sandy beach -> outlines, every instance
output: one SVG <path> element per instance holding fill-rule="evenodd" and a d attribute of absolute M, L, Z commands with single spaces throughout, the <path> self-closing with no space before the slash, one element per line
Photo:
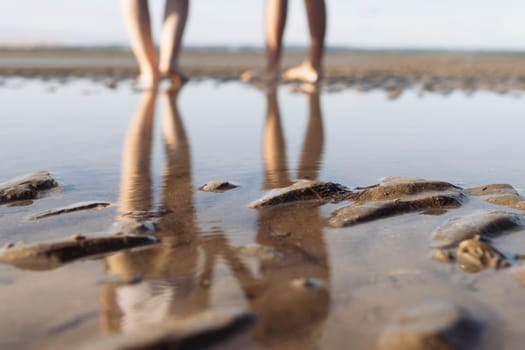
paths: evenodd
<path fill-rule="evenodd" d="M 525 54 L 446 52 L 328 52 L 322 89 L 301 89 L 290 83 L 263 89 L 238 81 L 242 71 L 264 64 L 261 51 L 187 50 L 181 61 L 192 79 L 179 90 L 138 91 L 132 83 L 137 71 L 133 57 L 126 50 L 50 49 L 0 49 L 1 114 L 0 185 L 0 305 L 0 349 L 154 349 L 169 346 L 176 348 L 247 349 L 426 349 L 429 343 L 440 349 L 519 349 L 525 339 L 525 327 L 520 306 L 525 302 L 524 289 L 525 219 L 524 102 L 519 93 L 525 88 Z M 294 51 L 285 56 L 284 66 L 299 63 L 304 53 Z"/>

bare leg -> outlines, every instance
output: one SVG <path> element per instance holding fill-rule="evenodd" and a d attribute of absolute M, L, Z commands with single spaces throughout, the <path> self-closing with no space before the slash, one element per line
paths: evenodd
<path fill-rule="evenodd" d="M 183 73 L 179 65 L 179 58 L 181 50 L 182 41 L 189 10 L 189 0 L 166 0 L 164 19 L 164 23 L 161 36 L 160 47 L 160 51 L 159 70 L 161 74 L 166 76 L 172 80 L 173 85 L 179 86 L 188 79 Z"/>
<path fill-rule="evenodd" d="M 283 75 L 286 80 L 297 80 L 310 83 L 314 83 L 320 80 L 322 76 L 322 61 L 324 50 L 324 45 L 326 29 L 326 8 L 324 0 L 305 0 L 310 36 L 309 58 L 304 63 L 297 67 L 292 68 L 286 71 Z"/>
<path fill-rule="evenodd" d="M 150 18 L 147 0 L 122 0 L 121 3 L 124 20 L 130 39 L 132 50 L 138 62 L 140 71 L 139 81 L 144 89 L 151 89 L 156 87 L 158 80 L 158 76 L 156 64 L 156 56 L 155 49 L 151 33 Z"/>
<path fill-rule="evenodd" d="M 249 71 L 242 74 L 241 79 L 246 81 L 250 80 L 277 81 L 279 74 L 282 50 L 282 39 L 286 22 L 288 0 L 266 0 L 266 19 L 265 23 L 266 29 L 266 56 L 267 58 L 265 70 L 261 72 L 255 71 Z"/>

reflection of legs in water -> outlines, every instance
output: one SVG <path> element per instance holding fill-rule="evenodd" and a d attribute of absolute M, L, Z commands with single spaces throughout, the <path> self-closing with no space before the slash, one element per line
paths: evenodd
<path fill-rule="evenodd" d="M 309 108 L 309 112 L 308 123 L 298 170 L 298 179 L 317 179 L 322 155 L 323 153 L 324 137 L 322 115 L 320 104 L 320 97 L 318 92 L 314 93 L 308 94 Z"/>
<path fill-rule="evenodd" d="M 182 71 L 179 65 L 179 57 L 182 44 L 182 40 L 189 9 L 189 0 L 166 0 L 164 19 L 164 23 L 162 31 L 160 47 L 161 47 L 160 53 L 159 68 L 160 73 L 170 79 L 174 87 L 179 86 L 185 82 L 187 78 Z"/>
<path fill-rule="evenodd" d="M 324 0 L 305 0 L 310 37 L 309 55 L 307 60 L 299 66 L 290 69 L 283 73 L 283 77 L 288 80 L 297 80 L 312 83 L 318 82 L 322 76 L 322 59 L 324 51 L 324 45 L 326 29 L 326 9 Z"/>
<path fill-rule="evenodd" d="M 287 170 L 286 161 L 286 149 L 277 97 L 277 92 L 275 88 L 271 88 L 267 94 L 267 114 L 264 128 L 263 149 L 264 154 L 265 182 L 264 187 L 268 189 L 288 186 L 290 183 Z"/>
<path fill-rule="evenodd" d="M 147 91 L 142 94 L 140 103 L 135 116 L 129 125 L 123 149 L 120 195 L 120 211 L 131 212 L 131 218 L 140 220 L 141 214 L 152 210 L 152 185 L 150 165 L 153 126 L 156 96 L 156 92 Z M 127 287 L 126 285 L 116 286 L 107 284 L 101 289 L 101 328 L 104 333 L 113 333 L 121 331 L 124 327 L 123 325 L 124 311 L 117 295 L 120 287 Z M 144 275 L 145 262 L 151 254 L 151 250 L 147 249 L 139 256 L 131 252 L 115 254 L 106 258 L 106 269 L 109 274 L 118 275 L 124 279 L 132 278 Z"/>
<path fill-rule="evenodd" d="M 151 248 L 115 254 L 106 258 L 107 273 L 120 276 L 124 279 L 141 278 L 139 283 L 108 284 L 103 287 L 101 293 L 101 325 L 106 333 L 120 332 L 133 332 L 165 321 L 171 318 L 180 318 L 207 309 L 209 305 L 209 289 L 199 280 L 205 276 L 211 279 L 214 257 L 207 257 L 203 270 L 198 268 L 198 258 L 199 254 L 191 185 L 190 158 L 188 140 L 176 104 L 176 96 L 166 93 L 161 96 L 164 108 L 163 123 L 164 139 L 166 151 L 166 165 L 164 175 L 162 205 L 168 211 L 160 219 L 158 224 L 161 243 Z M 125 169 L 136 168 L 149 173 L 149 162 L 141 167 L 139 159 L 150 152 L 151 144 L 151 130 L 155 97 L 152 93 L 151 99 L 144 98 L 136 118 L 131 125 L 124 152 L 124 164 L 133 163 L 134 167 L 124 166 L 122 177 L 122 198 L 128 198 L 127 194 L 145 187 L 151 192 L 151 180 L 145 183 L 128 180 L 130 174 Z M 123 200 L 132 210 L 134 201 Z"/>
<path fill-rule="evenodd" d="M 151 187 L 152 183 L 150 168 L 150 163 L 153 123 L 154 117 L 156 93 L 149 91 L 142 94 L 140 103 L 135 116 L 129 126 L 124 145 L 122 161 L 121 187 L 120 190 L 120 211 L 138 212 L 149 211 L 152 209 Z"/>
<path fill-rule="evenodd" d="M 138 62 L 140 71 L 140 83 L 144 89 L 152 89 L 157 85 L 158 79 L 158 74 L 156 60 L 156 53 L 151 32 L 150 15 L 147 0 L 121 0 L 122 10 L 125 22 L 130 39 L 132 50 Z"/>
<path fill-rule="evenodd" d="M 182 119 L 177 106 L 178 91 L 164 92 L 161 96 L 161 100 L 164 111 L 162 121 L 163 138 L 165 147 L 166 161 L 164 173 L 162 206 L 168 213 L 159 224 L 161 231 L 168 233 L 173 233 L 170 239 L 187 239 L 191 241 L 195 240 L 196 232 L 193 201 L 193 192 L 191 174 L 191 163 L 190 148 L 187 136 Z"/>

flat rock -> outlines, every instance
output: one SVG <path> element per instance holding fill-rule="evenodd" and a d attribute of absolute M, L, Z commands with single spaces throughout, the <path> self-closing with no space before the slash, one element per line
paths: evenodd
<path fill-rule="evenodd" d="M 524 198 L 520 196 L 518 192 L 509 184 L 492 184 L 471 188 L 466 190 L 469 195 L 479 197 L 483 200 L 489 203 L 520 209 L 525 209 L 525 203 Z"/>
<path fill-rule="evenodd" d="M 383 180 L 383 184 L 364 189 L 363 191 L 353 193 L 348 199 L 358 202 L 373 201 L 383 201 L 400 199 L 404 199 L 410 196 L 427 192 L 441 192 L 445 191 L 449 193 L 454 192 L 462 195 L 462 190 L 461 188 L 446 182 L 438 181 L 428 181 L 421 179 L 399 178 L 389 178 Z"/>
<path fill-rule="evenodd" d="M 494 237 L 505 233 L 523 225 L 523 219 L 521 215 L 512 212 L 498 211 L 483 211 L 470 215 L 461 217 L 453 218 L 443 225 L 436 229 L 433 235 L 433 240 L 436 241 L 432 246 L 436 248 L 443 248 L 455 246 L 464 240 L 471 239 L 476 236 L 485 237 Z"/>
<path fill-rule="evenodd" d="M 37 198 L 39 192 L 53 188 L 58 186 L 58 184 L 51 176 L 48 172 L 42 171 L 30 175 L 10 180 L 10 181 L 0 184 L 0 204 L 10 203 L 16 201 L 25 201 Z"/>
<path fill-rule="evenodd" d="M 383 330 L 378 339 L 378 349 L 383 350 L 431 350 L 474 349 L 475 342 L 479 335 L 480 324 L 467 310 L 460 306 L 452 303 L 440 301 L 432 301 L 411 307 L 403 311 Z"/>
<path fill-rule="evenodd" d="M 300 202 L 311 202 L 319 204 L 334 203 L 347 199 L 352 192 L 344 186 L 339 184 L 328 182 L 305 180 L 300 180 L 292 185 L 284 188 L 273 190 L 262 198 L 250 204 L 250 208 L 261 208 Z"/>
<path fill-rule="evenodd" d="M 404 195 L 402 199 L 376 201 L 356 202 L 350 205 L 334 211 L 328 221 L 328 225 L 332 227 L 343 227 L 350 226 L 364 222 L 385 218 L 396 215 L 403 214 L 431 209 L 441 209 L 456 208 L 461 206 L 463 196 L 460 192 L 450 191 L 434 192 L 425 192 L 413 195 Z"/>
<path fill-rule="evenodd" d="M 207 183 L 200 187 L 199 186 L 199 190 L 206 192 L 222 193 L 223 192 L 237 188 L 238 186 L 231 183 L 227 181 L 212 181 Z"/>
<path fill-rule="evenodd" d="M 172 349 L 198 349 L 207 348 L 214 345 L 219 345 L 229 337 L 244 330 L 255 322 L 255 314 L 239 309 L 217 309 L 205 311 L 179 320 L 169 320 L 155 326 L 145 327 L 142 331 L 126 334 L 122 334 L 104 338 L 97 342 L 87 344 L 80 349 L 118 350 L 141 350 Z"/>
<path fill-rule="evenodd" d="M 105 208 L 111 206 L 111 203 L 106 202 L 90 201 L 85 201 L 87 202 L 82 202 L 63 207 L 51 210 L 45 211 L 30 217 L 29 220 L 36 220 L 44 218 L 58 215 L 62 214 L 69 213 L 86 210 L 99 209 Z"/>
<path fill-rule="evenodd" d="M 144 235 L 120 235 L 89 237 L 78 235 L 74 235 L 70 239 L 54 242 L 26 245 L 16 245 L 0 251 L 0 263 L 9 264 L 22 269 L 29 270 L 48 270 L 56 268 L 66 263 L 79 259 L 101 254 L 106 254 L 128 249 L 154 244 L 158 241 L 155 237 Z"/>

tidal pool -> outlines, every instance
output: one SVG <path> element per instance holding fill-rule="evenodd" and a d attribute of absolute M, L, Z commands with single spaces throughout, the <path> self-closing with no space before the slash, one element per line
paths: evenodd
<path fill-rule="evenodd" d="M 476 349 L 519 349 L 525 338 L 525 324 L 520 307 L 525 303 L 525 287 L 511 270 L 487 270 L 473 275 L 456 266 L 432 261 L 429 247 L 432 231 L 448 219 L 482 207 L 495 207 L 474 201 L 440 215 L 405 214 L 347 228 L 326 228 L 325 220 L 339 205 L 282 207 L 257 211 L 248 205 L 271 189 L 291 185 L 296 179 L 317 179 L 340 183 L 353 188 L 377 184 L 383 177 L 402 176 L 446 181 L 464 187 L 507 182 L 525 196 L 524 99 L 515 96 L 486 93 L 438 95 L 407 91 L 392 101 L 382 92 L 292 93 L 290 85 L 264 91 L 237 83 L 191 82 L 180 91 L 135 92 L 126 81 L 114 90 L 87 80 L 54 81 L 5 79 L 0 89 L 0 182 L 40 170 L 49 170 L 62 186 L 25 206 L 0 206 L 1 243 L 56 241 L 77 234 L 126 230 L 131 222 L 154 218 L 161 243 L 152 247 L 74 262 L 51 270 L 31 271 L 0 264 L 0 345 L 1 349 L 87 347 L 115 334 L 136 332 L 172 319 L 181 319 L 202 311 L 226 306 L 253 311 L 258 317 L 253 326 L 216 345 L 223 348 L 349 348 L 374 348 L 381 332 L 397 312 L 422 302 L 437 300 L 451 301 L 468 309 L 483 323 Z M 93 199 L 115 204 L 107 209 L 71 213 L 35 220 L 28 218 L 43 211 Z M 499 239 L 498 247 L 525 255 L 525 229 Z M 206 193 L 197 189 L 212 180 L 226 180 L 240 187 L 223 193 Z M 262 254 L 252 243 L 268 248 Z M 306 278 L 307 291 L 299 288 Z"/>

